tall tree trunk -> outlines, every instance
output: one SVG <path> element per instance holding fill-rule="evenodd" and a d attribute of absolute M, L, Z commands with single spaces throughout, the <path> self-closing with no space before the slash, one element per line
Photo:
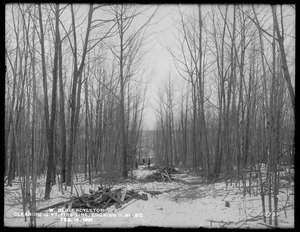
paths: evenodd
<path fill-rule="evenodd" d="M 126 133 L 125 106 L 125 89 L 124 91 L 125 85 L 123 70 L 125 68 L 123 67 L 124 59 L 124 48 L 123 41 L 124 37 L 123 32 L 123 15 L 121 15 L 120 21 L 120 25 L 121 31 L 119 32 L 120 40 L 120 105 L 121 129 L 121 133 L 122 137 L 121 141 L 123 165 L 122 170 L 122 174 L 124 178 L 128 178 L 127 167 L 127 138 Z M 123 4 L 122 6 L 121 5 L 123 11 Z"/>
<path fill-rule="evenodd" d="M 36 83 L 35 59 L 35 30 L 33 31 L 32 44 L 31 58 L 32 64 L 32 69 L 33 85 L 32 89 L 33 93 L 33 97 L 32 116 L 32 127 L 31 148 L 31 167 L 32 173 L 31 171 L 32 186 L 31 193 L 32 191 L 31 197 L 30 212 L 33 216 L 30 217 L 30 223 L 31 227 L 36 227 L 36 216 L 34 216 L 34 212 L 36 212 L 36 190 L 37 168 L 37 156 L 36 141 L 36 124 L 38 119 L 36 115 L 37 96 Z M 33 20 L 34 27 L 36 27 L 36 19 Z M 34 7 L 34 17 L 36 14 L 36 7 Z"/>
<path fill-rule="evenodd" d="M 58 50 L 59 54 L 58 53 L 59 59 L 59 81 L 60 101 L 60 118 L 61 136 L 61 140 L 60 145 L 61 145 L 60 149 L 61 157 L 61 182 L 65 184 L 66 178 L 66 138 L 66 133 L 65 110 L 65 105 L 64 100 L 65 102 L 64 86 L 63 82 L 62 65 L 62 40 L 60 39 L 60 35 L 59 26 L 57 29 L 58 38 L 59 42 L 59 46 Z"/>
<path fill-rule="evenodd" d="M 88 93 L 88 75 L 89 74 L 85 75 L 85 100 L 86 106 L 85 125 L 85 152 L 84 165 L 84 169 L 85 179 L 87 179 L 88 163 L 88 159 L 89 155 L 90 155 L 88 151 L 89 151 L 89 130 L 89 125 L 88 120 L 89 110 Z"/>
<path fill-rule="evenodd" d="M 284 32 L 282 32 L 282 35 L 280 34 L 277 17 L 276 12 L 276 5 L 273 5 L 271 6 L 272 10 L 274 27 L 277 34 L 277 42 L 278 42 L 281 55 L 282 64 L 282 68 L 284 72 L 284 77 L 286 81 L 288 88 L 289 93 L 293 109 L 294 115 L 294 121 L 295 119 L 295 95 L 291 80 L 287 63 L 285 51 L 284 46 Z"/>
<path fill-rule="evenodd" d="M 48 127 L 49 131 L 48 134 L 48 141 L 49 139 L 48 145 L 49 149 L 47 170 L 46 184 L 45 195 L 44 199 L 50 199 L 51 185 L 55 184 L 55 179 L 54 154 L 54 138 L 56 111 L 57 88 L 58 64 L 58 52 L 60 41 L 58 28 L 59 26 L 59 6 L 60 5 L 56 4 L 55 17 L 56 21 L 55 34 L 55 47 L 54 58 L 53 79 L 52 97 L 51 110 L 51 116 L 50 127 Z"/>
<path fill-rule="evenodd" d="M 69 145 L 67 162 L 66 175 L 66 186 L 71 186 L 72 184 L 73 153 L 75 148 L 75 144 L 77 133 L 79 115 L 80 105 L 80 99 L 81 87 L 82 83 L 81 80 L 82 76 L 82 72 L 84 67 L 87 50 L 88 43 L 90 30 L 92 21 L 93 7 L 92 5 L 89 6 L 88 19 L 85 39 L 82 56 L 81 62 L 79 67 L 77 67 L 77 39 L 76 34 L 75 17 L 73 7 L 73 5 L 71 5 L 72 24 L 74 40 L 74 46 L 73 50 L 74 62 L 73 83 L 72 87 L 70 107 L 71 107 L 71 119 Z"/>

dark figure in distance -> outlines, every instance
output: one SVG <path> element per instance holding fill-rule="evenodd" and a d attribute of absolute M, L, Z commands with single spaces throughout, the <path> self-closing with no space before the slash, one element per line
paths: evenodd
<path fill-rule="evenodd" d="M 148 167 L 150 167 L 150 157 L 148 160 Z"/>
<path fill-rule="evenodd" d="M 145 159 L 143 159 L 143 165 L 145 165 Z"/>
<path fill-rule="evenodd" d="M 138 169 L 138 162 L 136 160 L 135 164 L 135 168 Z"/>

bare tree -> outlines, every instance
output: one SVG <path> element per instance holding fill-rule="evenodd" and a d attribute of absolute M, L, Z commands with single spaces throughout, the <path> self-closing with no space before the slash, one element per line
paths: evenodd
<path fill-rule="evenodd" d="M 53 78 L 52 93 L 51 114 L 51 118 L 47 133 L 48 141 L 49 153 L 47 171 L 46 184 L 45 195 L 45 199 L 49 199 L 50 197 L 51 189 L 51 185 L 55 184 L 55 174 L 54 169 L 55 171 L 54 160 L 54 130 L 56 114 L 57 83 L 58 75 L 58 65 L 59 45 L 60 41 L 59 34 L 59 6 L 60 5 L 56 4 L 55 13 L 55 46 L 54 57 Z M 41 7 L 39 4 L 40 21 L 40 25 L 41 29 L 42 27 L 41 21 L 42 21 Z M 41 30 L 41 35 L 42 33 L 42 29 Z M 45 91 L 45 95 L 47 94 Z"/>
<path fill-rule="evenodd" d="M 78 126 L 78 122 L 80 106 L 80 99 L 82 79 L 82 73 L 84 66 L 85 62 L 85 58 L 87 53 L 89 37 L 91 25 L 93 12 L 94 10 L 92 5 L 89 6 L 88 19 L 86 32 L 84 45 L 82 55 L 81 61 L 79 67 L 78 66 L 77 42 L 77 36 L 75 22 L 75 16 L 73 8 L 73 5 L 71 5 L 72 25 L 74 42 L 74 46 L 72 50 L 73 54 L 74 61 L 73 82 L 70 102 L 71 114 L 69 145 L 67 160 L 66 178 L 66 182 L 67 186 L 71 186 L 72 182 L 73 151 L 75 143 L 77 130 Z"/>
<path fill-rule="evenodd" d="M 280 32 L 277 18 L 276 9 L 276 5 L 272 5 L 271 7 L 274 20 L 274 26 L 277 36 L 277 41 L 279 45 L 281 56 L 282 64 L 282 68 L 284 72 L 284 77 L 288 86 L 288 89 L 289 93 L 293 108 L 294 114 L 294 119 L 295 117 L 295 95 L 291 80 L 287 63 L 284 45 L 284 28 L 283 23 L 281 24 L 282 30 L 281 35 Z"/>
<path fill-rule="evenodd" d="M 148 20 L 134 32 L 130 32 L 129 29 L 135 19 L 144 12 L 139 6 L 131 5 L 118 5 L 110 7 L 115 17 L 116 22 L 117 26 L 117 33 L 119 38 L 118 51 L 111 46 L 110 49 L 118 61 L 119 66 L 120 84 L 120 113 L 121 129 L 121 133 L 122 163 L 122 174 L 125 179 L 128 176 L 127 161 L 128 139 L 126 129 L 126 121 L 125 114 L 126 116 L 125 101 L 125 96 L 127 83 L 132 75 L 132 71 L 127 73 L 127 76 L 125 70 L 133 70 L 130 68 L 132 63 L 136 58 L 136 55 L 140 49 L 142 45 L 143 39 L 143 35 L 148 26 L 156 11 L 156 10 L 152 13 Z"/>

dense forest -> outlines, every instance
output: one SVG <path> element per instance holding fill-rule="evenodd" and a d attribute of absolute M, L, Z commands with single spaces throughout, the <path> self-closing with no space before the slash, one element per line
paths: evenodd
<path fill-rule="evenodd" d="M 273 195 L 276 208 L 279 178 L 279 170 L 282 165 L 292 167 L 294 162 L 295 104 L 295 5 L 174 5 L 174 46 L 165 46 L 176 67 L 162 85 L 157 86 L 158 100 L 155 109 L 156 121 L 153 130 L 145 131 L 145 109 L 147 102 L 148 75 L 146 53 L 157 32 L 151 34 L 157 23 L 157 18 L 165 6 L 147 5 L 124 5 L 28 4 L 8 4 L 5 9 L 6 18 L 5 29 L 5 184 L 10 186 L 15 179 L 21 180 L 24 197 L 29 196 L 35 201 L 35 189 L 39 177 L 45 175 L 46 179 L 44 199 L 50 199 L 52 185 L 72 186 L 76 175 L 80 173 L 89 181 L 101 173 L 118 173 L 120 178 L 128 178 L 131 170 L 152 152 L 151 161 L 158 165 L 174 166 L 195 171 L 207 179 L 217 179 L 221 176 L 225 178 L 226 183 L 238 179 L 244 179 L 246 172 L 260 172 L 260 164 L 267 164 L 269 194 L 269 205 Z M 170 77 L 175 76 L 181 82 L 179 87 Z"/>
<path fill-rule="evenodd" d="M 162 162 L 181 164 L 185 167 L 202 170 L 205 175 L 219 175 L 223 170 L 228 175 L 238 174 L 242 169 L 260 163 L 282 163 L 289 164 L 293 163 L 294 151 L 294 131 L 295 109 L 294 76 L 295 57 L 294 48 L 294 27 L 285 30 L 288 16 L 294 9 L 289 6 L 259 6 L 235 6 L 213 6 L 209 9 L 203 10 L 200 5 L 189 16 L 179 10 L 180 18 L 177 23 L 178 31 L 178 49 L 174 52 L 170 50 L 179 74 L 186 80 L 186 84 L 182 90 L 180 98 L 175 97 L 175 86 L 169 79 L 162 88 L 159 96 L 158 119 L 156 124 L 155 149 Z"/>

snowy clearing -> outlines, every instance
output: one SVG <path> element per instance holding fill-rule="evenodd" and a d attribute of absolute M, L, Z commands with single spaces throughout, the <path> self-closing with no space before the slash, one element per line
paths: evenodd
<path fill-rule="evenodd" d="M 114 188 L 124 187 L 128 190 L 132 189 L 148 195 L 148 200 L 132 200 L 118 209 L 114 206 L 97 212 L 81 213 L 75 212 L 74 210 L 68 211 L 62 208 L 44 211 L 37 216 L 37 227 L 107 227 L 111 228 L 118 227 L 122 228 L 127 227 L 147 226 L 191 228 L 199 227 L 212 228 L 268 228 L 269 226 L 263 223 L 261 200 L 260 196 L 254 194 L 243 196 L 243 190 L 238 188 L 235 183 L 226 187 L 225 183 L 205 183 L 201 178 L 190 173 L 184 172 L 180 174 L 172 174 L 172 177 L 183 181 L 161 182 L 148 182 L 142 180 L 154 171 L 139 167 L 139 169 L 132 172 L 136 179 L 130 182 L 115 184 Z M 29 227 L 29 218 L 25 221 L 22 213 L 21 192 L 18 184 L 16 180 L 12 187 L 5 187 L 4 225 L 10 227 Z M 281 188 L 278 195 L 279 201 L 278 224 L 280 228 L 294 228 L 294 196 L 291 190 Z M 51 193 L 51 199 L 46 201 L 43 199 L 45 179 L 40 179 L 37 188 L 37 209 L 49 206 L 62 201 L 67 201 L 71 196 L 69 191 L 62 194 L 57 185 L 53 186 Z M 87 181 L 82 181 L 77 186 L 81 193 L 81 188 L 85 193 L 89 193 L 89 189 L 94 189 L 98 186 L 90 186 Z M 160 191 L 164 193 L 156 195 L 147 193 L 147 191 Z"/>

